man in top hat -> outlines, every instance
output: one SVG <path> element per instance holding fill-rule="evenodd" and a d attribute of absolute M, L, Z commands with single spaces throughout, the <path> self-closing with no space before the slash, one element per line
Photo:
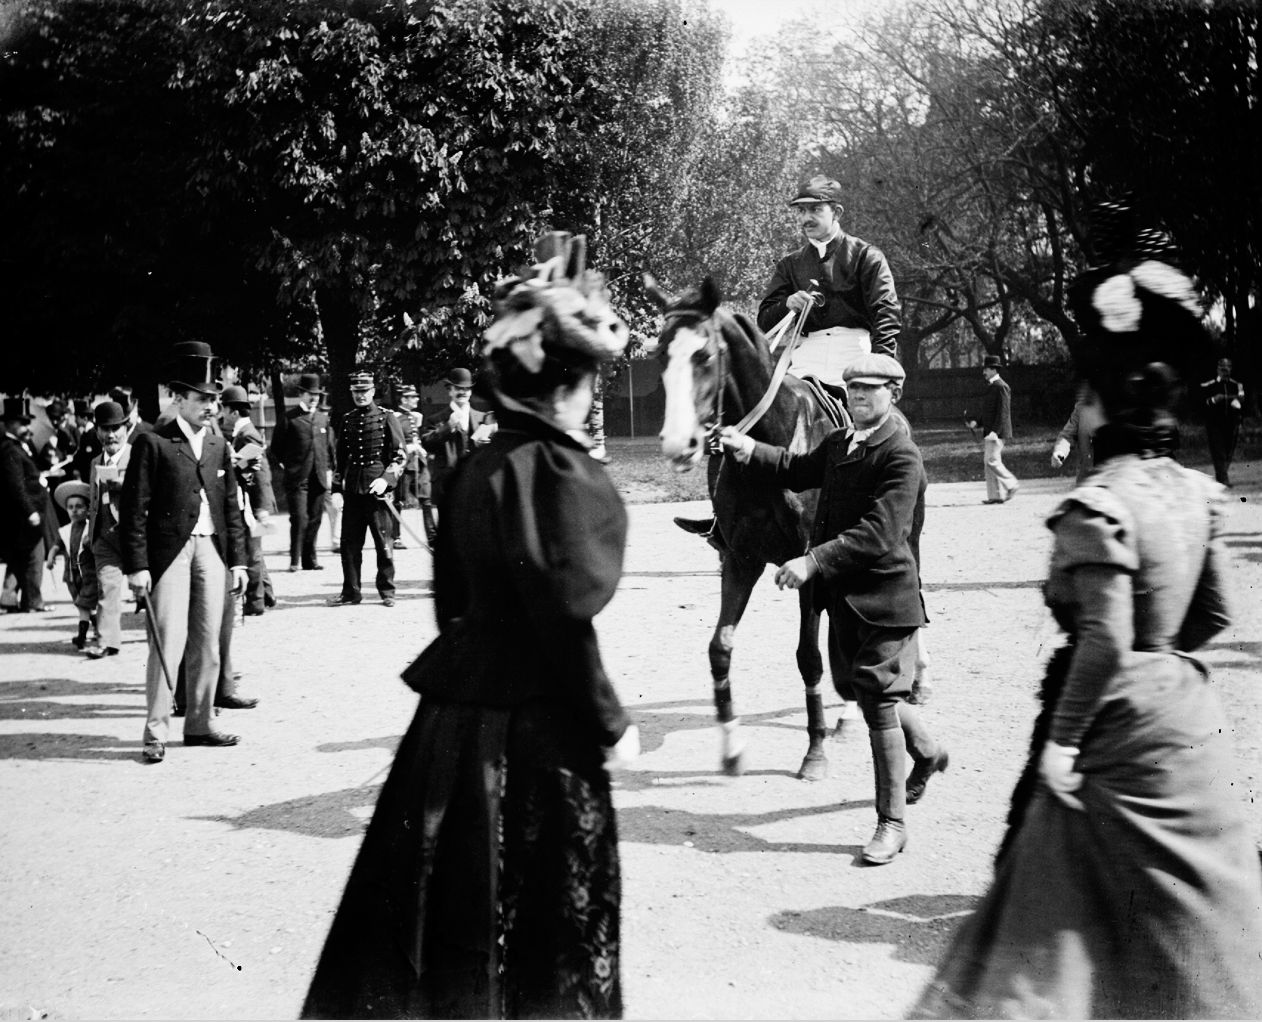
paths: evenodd
<path fill-rule="evenodd" d="M 177 345 L 168 376 L 176 413 L 173 420 L 135 438 L 123 486 L 121 528 L 123 559 L 131 588 L 141 598 L 148 592 L 152 613 L 151 649 L 146 669 L 147 721 L 144 731 L 144 758 L 149 762 L 162 762 L 169 731 L 174 678 L 166 678 L 158 645 L 171 672 L 184 660 L 188 685 L 184 735 L 185 746 L 235 746 L 240 737 L 213 728 L 213 701 L 220 670 L 220 635 L 227 592 L 241 593 L 247 581 L 245 532 L 229 444 L 209 429 L 217 412 L 220 386 L 213 378 L 209 345 L 191 342 Z"/>
<path fill-rule="evenodd" d="M 1019 488 L 1019 482 L 1003 463 L 1002 456 L 1004 444 L 1013 438 L 1010 385 L 998 374 L 1002 361 L 999 356 L 987 354 L 983 360 L 982 375 L 987 385 L 979 415 L 974 419 L 966 409 L 965 418 L 971 428 L 980 428 L 984 439 L 984 471 L 988 497 L 981 503 L 991 505 L 1005 503 L 1013 497 Z"/>
<path fill-rule="evenodd" d="M 94 659 L 118 655 L 121 647 L 121 626 L 122 604 L 126 581 L 120 527 L 122 517 L 121 502 L 123 484 L 133 448 L 126 439 L 133 428 L 126 411 L 118 402 L 106 400 L 93 409 L 95 441 L 100 453 L 88 465 L 90 550 L 96 574 L 98 591 L 98 642 L 85 651 Z"/>
<path fill-rule="evenodd" d="M 262 615 L 266 608 L 275 604 L 271 583 L 263 552 L 263 535 L 267 521 L 276 508 L 264 439 L 252 422 L 249 396 L 245 388 L 235 384 L 225 388 L 221 397 L 223 431 L 232 448 L 240 502 L 247 527 L 249 558 L 244 614 L 248 616 Z"/>
<path fill-rule="evenodd" d="M 1207 436 L 1216 480 L 1225 486 L 1231 487 L 1229 472 L 1238 441 L 1243 414 L 1244 386 L 1231 377 L 1232 361 L 1225 358 L 1218 361 L 1216 377 L 1200 383 L 1200 394 L 1204 405 Z"/>
<path fill-rule="evenodd" d="M 906 846 L 905 805 L 921 798 L 931 777 L 948 766 L 948 753 L 925 729 L 914 706 L 908 704 L 915 672 L 919 629 L 926 623 L 918 566 L 918 536 L 923 519 L 926 478 L 920 453 L 892 409 L 901 396 L 905 373 L 893 357 L 872 352 L 853 361 L 844 372 L 855 428 L 831 432 L 815 449 L 800 454 L 757 442 L 728 426 L 720 434 L 724 448 L 750 469 L 793 491 L 821 488 L 807 553 L 782 564 L 774 577 L 781 588 L 798 589 L 810 583 L 816 608 L 828 611 L 835 678 L 853 691 L 869 729 L 875 776 L 876 831 L 860 855 L 865 864 L 888 864 Z M 909 775 L 905 759 L 910 751 L 914 763 Z"/>
<path fill-rule="evenodd" d="M 0 558 L 16 580 L 19 595 L 17 605 L 6 610 L 22 612 L 40 612 L 45 610 L 41 587 L 46 546 L 45 541 L 46 518 L 50 513 L 48 492 L 42 483 L 39 470 L 28 447 L 31 417 L 29 399 L 24 397 L 6 397 L 3 402 L 3 434 L 0 438 Z"/>
<path fill-rule="evenodd" d="M 450 401 L 449 408 L 426 417 L 421 435 L 421 444 L 431 456 L 430 469 L 432 500 L 428 505 L 423 505 L 426 531 L 431 547 L 436 543 L 436 531 L 433 516 L 433 506 L 441 503 L 446 481 L 457 464 L 478 445 L 488 443 L 495 426 L 484 413 L 473 408 L 471 402 L 473 379 L 469 369 L 458 367 L 451 370 L 444 381 Z"/>
<path fill-rule="evenodd" d="M 418 410 L 419 396 L 416 386 L 403 385 L 399 392 L 399 409 L 395 412 L 403 433 L 407 459 L 404 471 L 395 492 L 395 507 L 400 511 L 421 506 L 423 501 L 429 502 L 431 488 L 427 462 L 428 457 L 420 442 L 420 432 L 425 419 Z M 400 537 L 400 525 L 398 521 L 393 521 L 394 549 L 400 549 L 405 547 Z"/>
<path fill-rule="evenodd" d="M 272 440 L 272 452 L 283 470 L 290 524 L 290 571 L 323 569 L 317 559 L 316 542 L 321 522 L 325 495 L 332 487 L 333 468 L 336 458 L 334 431 L 327 414 L 319 408 L 324 392 L 318 373 L 303 373 L 299 381 L 299 403 L 286 411 Z"/>
<path fill-rule="evenodd" d="M 394 607 L 394 575 L 391 514 L 386 504 L 404 469 L 407 457 L 403 432 L 396 416 L 374 402 L 375 389 L 371 373 L 361 371 L 350 374 L 350 388 L 353 406 L 343 417 L 338 433 L 335 484 L 343 493 L 343 515 L 341 545 L 343 580 L 341 593 L 328 602 L 334 606 L 360 603 L 362 554 L 366 530 L 371 532 L 377 555 L 376 586 L 384 607 Z"/>
<path fill-rule="evenodd" d="M 871 351 L 897 358 L 897 339 L 901 326 L 899 303 L 889 262 L 879 248 L 842 230 L 839 219 L 843 211 L 840 182 L 818 174 L 802 185 L 788 203 L 807 244 L 778 260 L 758 309 L 757 324 L 765 332 L 771 331 L 787 315 L 797 316 L 804 309 L 810 308 L 789 370 L 797 376 L 812 375 L 831 387 L 844 387 L 844 369 L 857 358 Z M 714 532 L 713 517 L 699 520 L 676 517 L 673 521 L 686 531 L 712 538 Z"/>

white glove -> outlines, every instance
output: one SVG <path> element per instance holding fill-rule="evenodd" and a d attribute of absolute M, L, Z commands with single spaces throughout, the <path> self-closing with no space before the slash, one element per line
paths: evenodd
<path fill-rule="evenodd" d="M 232 585 L 232 592 L 234 596 L 244 593 L 248 582 L 248 575 L 246 567 L 231 567 Z"/>
<path fill-rule="evenodd" d="M 613 746 L 604 748 L 605 760 L 604 766 L 608 770 L 630 767 L 640 755 L 639 731 L 637 725 L 631 724 L 626 729 L 621 739 Z"/>
<path fill-rule="evenodd" d="M 374 496 L 381 496 L 388 490 L 388 483 L 384 477 L 379 477 L 370 481 L 369 486 L 369 493 Z"/>

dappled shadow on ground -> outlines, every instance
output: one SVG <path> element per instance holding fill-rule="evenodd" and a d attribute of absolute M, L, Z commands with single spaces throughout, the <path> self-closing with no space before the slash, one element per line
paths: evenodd
<path fill-rule="evenodd" d="M 934 965 L 940 960 L 950 937 L 963 918 L 973 912 L 980 899 L 975 896 L 943 894 L 939 895 L 911 895 L 877 902 L 857 908 L 831 906 L 805 911 L 783 911 L 770 917 L 771 926 L 784 932 L 848 943 L 881 943 L 894 945 L 893 959 L 919 965 Z"/>
<path fill-rule="evenodd" d="M 235 816 L 197 816 L 192 819 L 226 823 L 237 829 L 259 829 L 283 831 L 310 837 L 341 838 L 361 835 L 368 821 L 381 789 L 380 784 L 370 784 L 309 796 L 305 796 L 255 808 Z"/>
<path fill-rule="evenodd" d="M 129 761 L 141 763 L 141 745 L 139 741 L 131 743 L 106 735 L 68 734 L 39 732 L 33 733 L 0 734 L 0 760 L 26 759 L 33 760 L 66 759 L 72 760 Z"/>
<path fill-rule="evenodd" d="M 1234 558 L 1255 563 L 1262 563 L 1262 534 L 1254 533 L 1224 533 L 1219 535 Z"/>
<path fill-rule="evenodd" d="M 1232 658 L 1219 659 L 1215 657 L 1208 664 L 1211 671 L 1225 669 L 1243 669 L 1256 670 L 1262 662 L 1262 641 L 1213 641 L 1193 652 L 1193 656 L 1212 652 L 1221 651 L 1233 654 Z"/>
<path fill-rule="evenodd" d="M 697 813 L 659 806 L 634 807 L 617 811 L 617 823 L 620 841 L 644 844 L 659 844 L 677 847 L 687 843 L 699 851 L 713 853 L 768 852 L 788 852 L 836 855 L 847 854 L 858 857 L 862 845 L 783 841 L 765 838 L 749 833 L 748 829 L 780 822 L 836 813 L 848 809 L 871 805 L 871 801 L 815 806 L 801 806 L 765 812 L 716 814 Z"/>

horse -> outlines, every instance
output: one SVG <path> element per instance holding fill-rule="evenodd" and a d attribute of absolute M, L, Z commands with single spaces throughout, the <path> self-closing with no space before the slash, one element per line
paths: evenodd
<path fill-rule="evenodd" d="M 646 291 L 666 317 L 655 346 L 663 367 L 666 408 L 661 437 L 662 452 L 679 472 L 697 466 L 719 425 L 736 425 L 766 394 L 773 379 L 773 360 L 767 338 L 749 317 L 723 309 L 718 290 L 710 279 L 678 296 L 667 296 L 646 276 Z M 732 703 L 730 672 L 735 634 L 756 582 L 768 563 L 778 565 L 805 552 L 818 500 L 818 490 L 795 493 L 757 479 L 732 459 L 715 453 L 706 468 L 718 535 L 710 537 L 721 556 L 721 602 L 719 616 L 708 650 L 717 720 L 720 728 L 722 772 L 735 777 L 743 772 L 744 741 Z M 786 374 L 761 418 L 746 431 L 754 438 L 798 453 L 812 449 L 838 425 L 808 382 Z M 819 646 L 820 612 L 814 608 L 810 586 L 799 589 L 799 626 L 796 659 L 805 688 L 808 748 L 797 775 L 800 779 L 821 780 L 828 776 L 827 739 L 821 684 L 823 666 Z M 843 407 L 840 425 L 850 425 Z"/>

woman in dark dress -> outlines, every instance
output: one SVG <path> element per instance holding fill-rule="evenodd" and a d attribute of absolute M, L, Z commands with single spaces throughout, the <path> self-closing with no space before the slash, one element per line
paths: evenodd
<path fill-rule="evenodd" d="M 435 558 L 435 600 L 441 635 L 403 675 L 422 698 L 415 719 L 401 741 L 308 992 L 303 1017 L 622 1017 L 619 959 L 620 871 L 607 767 L 634 758 L 639 741 L 602 666 L 592 619 L 612 599 L 622 570 L 626 512 L 602 465 L 589 455 L 584 429 L 598 366 L 624 350 L 627 329 L 610 310 L 600 276 L 583 270 L 583 240 L 552 234 L 537 244 L 538 266 L 500 288 L 496 321 L 487 332 L 485 380 L 501 426 L 491 442 L 461 463 L 445 494 Z"/>
<path fill-rule="evenodd" d="M 1225 496 L 1218 483 L 1176 464 L 1178 372 L 1209 353 L 1192 286 L 1179 272 L 1155 260 L 1133 260 L 1085 275 L 1076 289 L 1076 312 L 1086 339 L 1073 355 L 1106 422 L 1095 435 L 1096 468 L 1048 520 L 1056 538 L 1044 598 L 1069 639 L 1050 665 L 1030 764 L 1016 794 L 993 885 L 958 933 L 911 1017 L 1112 1018 L 1257 1018 L 1262 1006 L 1262 873 L 1231 778 L 1236 774 L 1226 719 L 1205 667 L 1190 654 L 1229 624 L 1224 595 L 1225 554 L 1219 538 Z"/>

